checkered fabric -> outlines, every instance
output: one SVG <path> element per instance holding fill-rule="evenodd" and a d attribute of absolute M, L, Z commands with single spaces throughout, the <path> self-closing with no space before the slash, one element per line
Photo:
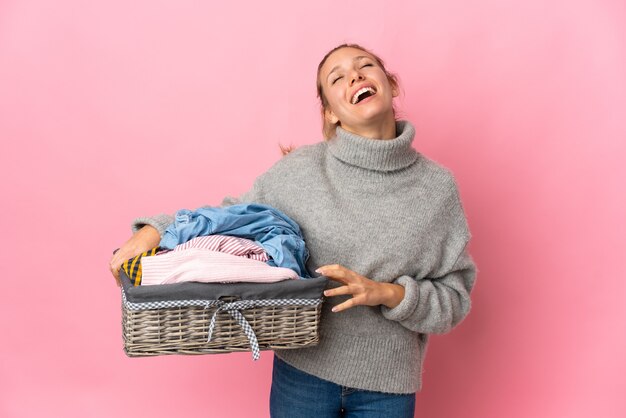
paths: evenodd
<path fill-rule="evenodd" d="M 125 293 L 122 288 L 122 301 L 125 308 L 129 310 L 135 311 L 159 309 L 194 306 L 205 307 L 209 307 L 215 305 L 220 301 L 217 300 L 210 301 L 204 300 L 180 300 L 164 301 L 148 302 L 134 303 L 127 300 Z"/>
<path fill-rule="evenodd" d="M 142 253 L 124 262 L 121 267 L 130 279 L 134 286 L 139 286 L 141 282 L 142 272 L 141 257 L 155 256 L 160 249 L 159 247 L 155 247 L 147 251 Z"/>

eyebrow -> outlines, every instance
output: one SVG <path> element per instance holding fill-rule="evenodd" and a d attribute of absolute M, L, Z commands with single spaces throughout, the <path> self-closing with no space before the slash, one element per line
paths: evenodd
<path fill-rule="evenodd" d="M 327 76 L 327 80 L 333 72 L 340 68 L 340 65 L 335 65 L 328 74 Z M 353 61 L 356 61 L 367 58 L 369 59 L 371 57 L 365 56 L 358 56 L 354 58 Z"/>

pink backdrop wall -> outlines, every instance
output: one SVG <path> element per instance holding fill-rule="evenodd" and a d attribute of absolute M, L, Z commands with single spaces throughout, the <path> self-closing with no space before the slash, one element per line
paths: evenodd
<path fill-rule="evenodd" d="M 278 143 L 300 145 L 321 140 L 314 84 L 316 65 L 327 50 L 344 41 L 357 41 L 379 53 L 399 76 L 405 93 L 397 102 L 403 116 L 417 125 L 416 149 L 452 169 L 458 180 L 474 239 L 470 247 L 480 269 L 471 316 L 449 335 L 433 337 L 426 361 L 423 392 L 417 395 L 417 417 L 626 417 L 625 257 L 626 57 L 626 7 L 623 1 L 578 0 L 574 1 L 397 1 L 385 8 L 377 1 L 258 2 L 136 1 L 0 1 L 0 157 L 2 302 L 0 306 L 0 417 L 209 417 L 267 417 L 272 353 L 266 351 L 255 364 L 248 353 L 208 356 L 129 359 L 122 352 L 119 291 L 107 270 L 111 250 L 127 239 L 132 217 L 220 202 L 223 195 L 245 192 L 255 177 L 279 159 Z"/>

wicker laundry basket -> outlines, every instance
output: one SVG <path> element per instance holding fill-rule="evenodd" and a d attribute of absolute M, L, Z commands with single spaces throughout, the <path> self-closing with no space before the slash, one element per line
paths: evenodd
<path fill-rule="evenodd" d="M 168 285 L 133 287 L 125 273 L 121 270 L 122 292 L 122 324 L 125 353 L 130 357 L 175 354 L 201 354 L 251 351 L 255 360 L 259 358 L 259 350 L 297 348 L 317 344 L 319 340 L 318 328 L 323 297 L 322 293 L 327 281 L 325 278 L 286 281 L 273 283 L 183 283 Z"/>

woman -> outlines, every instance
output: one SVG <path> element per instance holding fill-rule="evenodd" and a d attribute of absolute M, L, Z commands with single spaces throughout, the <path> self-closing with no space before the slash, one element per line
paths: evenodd
<path fill-rule="evenodd" d="M 396 78 L 386 70 L 381 59 L 361 46 L 344 44 L 330 51 L 319 64 L 317 79 L 318 95 L 321 101 L 325 141 L 293 150 L 256 180 L 251 190 L 238 199 L 227 198 L 223 203 L 254 202 L 272 205 L 299 223 L 310 253 L 307 267 L 331 279 L 333 284 L 324 292 L 332 303 L 325 303 L 322 311 L 319 346 L 275 352 L 270 406 L 272 417 L 413 417 L 416 393 L 421 387 L 421 371 L 429 334 L 448 332 L 467 315 L 470 307 L 469 295 L 475 279 L 475 267 L 466 249 L 470 236 L 454 179 L 450 172 L 416 152 L 411 145 L 416 131 L 408 121 L 396 121 L 393 104 L 399 88 Z M 152 218 L 139 218 L 134 223 L 135 234 L 111 260 L 111 270 L 115 275 L 123 261 L 157 245 L 163 231 L 172 221 L 171 216 L 162 215 Z"/>

